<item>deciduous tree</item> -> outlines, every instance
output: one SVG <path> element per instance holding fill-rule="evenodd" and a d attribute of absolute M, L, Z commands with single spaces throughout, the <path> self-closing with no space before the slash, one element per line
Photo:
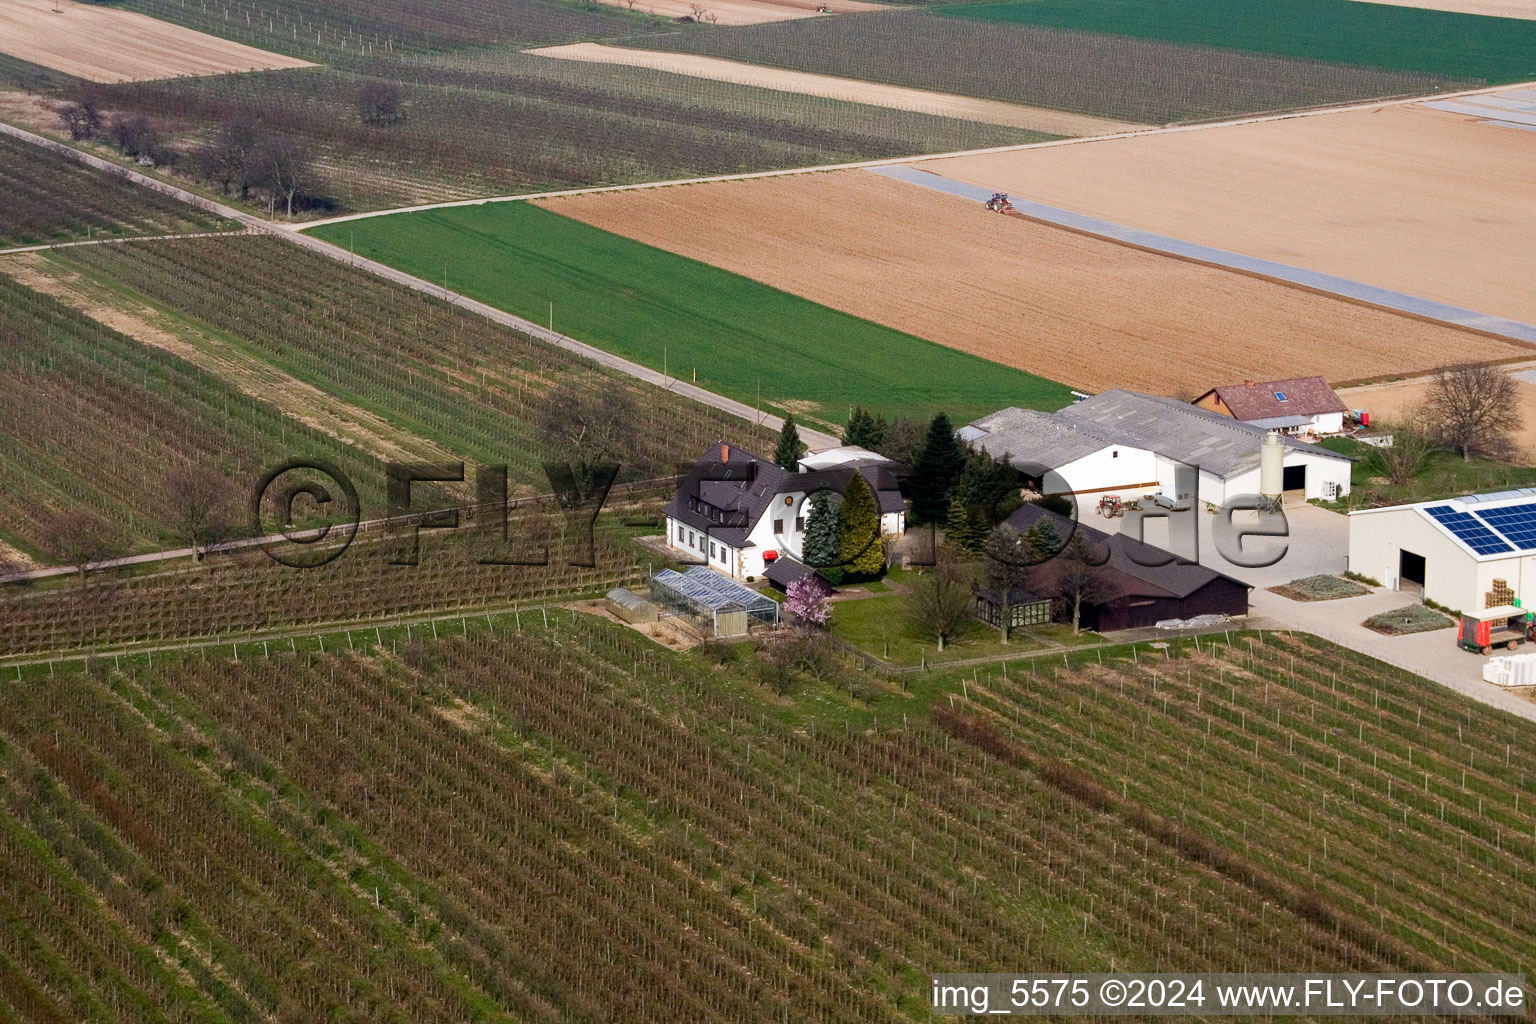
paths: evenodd
<path fill-rule="evenodd" d="M 1003 643 L 1007 643 L 1011 634 L 1012 600 L 1013 592 L 1023 584 L 1031 569 L 1030 553 L 1017 529 L 1005 521 L 991 531 L 983 548 L 983 570 L 987 584 L 996 594 L 1000 617 L 1000 630 Z"/>
<path fill-rule="evenodd" d="M 1428 421 L 1442 444 L 1461 453 L 1466 460 L 1475 452 L 1502 458 L 1513 453 L 1512 435 L 1520 428 L 1521 418 L 1516 405 L 1516 385 L 1507 373 L 1494 365 L 1468 365 L 1445 368 L 1437 372 L 1429 388 L 1425 402 Z"/>
<path fill-rule="evenodd" d="M 1373 425 L 1382 434 L 1391 436 L 1391 446 L 1372 448 L 1366 464 L 1377 470 L 1395 485 L 1407 485 L 1422 467 L 1434 448 L 1432 433 L 1421 410 L 1410 410 L 1395 420 L 1379 422 Z"/>
<path fill-rule="evenodd" d="M 394 83 L 374 78 L 359 88 L 356 98 L 356 107 L 361 121 L 369 126 L 382 127 L 397 124 L 404 120 L 404 110 L 400 88 Z"/>
<path fill-rule="evenodd" d="M 785 607 L 794 614 L 799 623 L 814 628 L 824 627 L 829 617 L 831 609 L 830 601 L 831 587 L 813 571 L 792 582 L 787 589 Z"/>
<path fill-rule="evenodd" d="M 193 551 L 194 560 L 201 560 L 207 546 L 226 538 L 231 532 L 237 512 L 235 490 L 230 480 L 212 467 L 193 465 L 172 470 L 164 479 L 162 501 L 167 519 L 176 533 Z"/>
<path fill-rule="evenodd" d="M 963 633 L 971 619 L 971 610 L 974 599 L 970 582 L 958 565 L 951 561 L 942 561 L 912 582 L 904 600 L 907 618 L 913 627 L 924 636 L 932 638 L 941 652 L 947 644 Z"/>
<path fill-rule="evenodd" d="M 104 520 L 87 511 L 73 511 L 60 514 L 50 524 L 43 537 L 44 546 L 66 563 L 76 567 L 83 582 L 90 563 L 106 560 L 120 554 L 124 547 L 124 541 L 120 533 Z"/>

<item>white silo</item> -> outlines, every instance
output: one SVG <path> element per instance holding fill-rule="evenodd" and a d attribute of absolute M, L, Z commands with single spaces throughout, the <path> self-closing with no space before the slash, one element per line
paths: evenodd
<path fill-rule="evenodd" d="M 1260 484 L 1260 496 L 1263 503 L 1267 508 L 1277 508 L 1281 505 L 1284 486 L 1284 464 L 1285 446 L 1279 431 L 1270 431 L 1265 435 L 1261 449 Z"/>

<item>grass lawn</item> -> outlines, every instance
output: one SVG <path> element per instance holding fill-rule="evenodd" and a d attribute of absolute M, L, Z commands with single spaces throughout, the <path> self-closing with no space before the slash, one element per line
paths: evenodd
<path fill-rule="evenodd" d="M 962 637 L 949 643 L 941 653 L 933 641 L 917 633 L 905 620 L 903 598 L 893 596 L 834 602 L 829 624 L 830 631 L 841 639 L 894 665 L 942 664 L 955 661 L 1036 652 L 1049 647 L 1047 641 L 1074 646 L 1100 642 L 1103 636 L 1086 631 L 1074 637 L 1069 625 L 1054 623 L 1044 626 L 1016 630 L 1008 644 L 1004 645 L 997 630 L 978 621 L 973 622 Z"/>
<path fill-rule="evenodd" d="M 968 4 L 939 8 L 938 14 L 998 22 L 1095 32 L 1333 62 L 1375 66 L 1499 82 L 1523 81 L 1536 77 L 1536 21 L 1488 17 L 1342 0 L 1178 0 L 1030 0 L 1022 2 Z"/>
<path fill-rule="evenodd" d="M 1321 504 L 1338 512 L 1378 504 L 1404 504 L 1536 485 L 1536 467 L 1522 467 L 1480 458 L 1465 460 L 1458 454 L 1441 451 L 1432 452 L 1408 485 L 1397 485 L 1383 482 L 1382 470 L 1372 460 L 1373 448 L 1350 438 L 1330 438 L 1322 441 L 1321 446 L 1357 459 L 1352 468 L 1352 494 L 1342 501 Z"/>
<path fill-rule="evenodd" d="M 430 281 L 447 279 L 449 289 L 543 324 L 552 318 L 555 330 L 680 378 L 744 402 L 841 424 L 855 403 L 888 415 L 928 416 L 945 410 L 957 424 L 1010 405 L 1056 410 L 1071 401 L 1066 386 L 841 313 L 717 268 L 618 236 L 524 203 L 516 202 L 380 217 L 314 229 L 316 235 Z"/>

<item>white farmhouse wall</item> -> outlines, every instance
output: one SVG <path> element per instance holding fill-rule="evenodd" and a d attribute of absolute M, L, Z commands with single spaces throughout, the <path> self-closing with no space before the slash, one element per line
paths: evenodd
<path fill-rule="evenodd" d="M 1415 507 L 1358 510 L 1349 515 L 1349 569 L 1377 580 L 1387 587 L 1399 587 L 1400 553 L 1404 550 L 1423 556 L 1426 561 L 1423 597 L 1453 609 L 1468 610 L 1482 607 L 1481 592 L 1487 589 L 1481 567 L 1476 559 L 1422 516 Z M 1506 566 L 1521 560 L 1513 559 L 1484 564 Z M 1488 580 L 1512 570 L 1486 573 Z M 1530 579 L 1536 585 L 1536 572 Z"/>
<path fill-rule="evenodd" d="M 1121 445 L 1111 445 L 1046 473 L 1042 481 L 1044 494 L 1111 492 L 1118 490 L 1133 491 L 1159 479 L 1157 472 L 1157 457 L 1148 451 Z"/>

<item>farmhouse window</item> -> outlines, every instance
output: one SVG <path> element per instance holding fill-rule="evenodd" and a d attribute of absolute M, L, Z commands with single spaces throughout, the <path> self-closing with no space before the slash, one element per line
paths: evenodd
<path fill-rule="evenodd" d="M 1282 403 L 1288 401 L 1287 397 L 1284 392 L 1279 391 L 1275 391 L 1274 394 L 1277 401 Z"/>
<path fill-rule="evenodd" d="M 1118 458 L 1118 450 L 1112 450 L 1112 458 Z"/>
<path fill-rule="evenodd" d="M 795 517 L 795 531 L 803 533 L 805 529 L 805 518 L 803 515 Z"/>
<path fill-rule="evenodd" d="M 776 535 L 782 535 L 785 531 L 785 521 L 779 518 L 775 518 L 774 523 L 774 530 Z"/>

